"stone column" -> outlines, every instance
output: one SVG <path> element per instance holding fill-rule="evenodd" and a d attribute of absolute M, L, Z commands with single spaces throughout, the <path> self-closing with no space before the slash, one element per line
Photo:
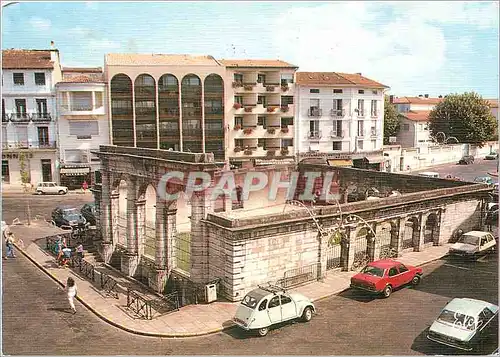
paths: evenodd
<path fill-rule="evenodd" d="M 391 248 L 395 249 L 395 250 L 399 257 L 400 245 L 401 237 L 399 234 L 399 227 L 398 222 L 392 221 L 391 222 L 391 232 L 390 230 L 391 238 L 391 242 L 390 244 Z"/>
<path fill-rule="evenodd" d="M 166 217 L 165 221 L 166 225 L 165 248 L 165 267 L 169 275 L 175 263 L 175 242 L 176 224 L 176 220 L 177 208 L 176 201 L 166 202 Z"/>
<path fill-rule="evenodd" d="M 155 264 L 153 288 L 159 293 L 163 293 L 167 279 L 166 272 L 167 272 L 166 265 L 166 205 L 164 200 L 157 200 L 156 205 L 155 234 L 156 234 L 155 247 Z"/>
<path fill-rule="evenodd" d="M 417 234 L 417 238 L 413 241 L 417 244 L 414 245 L 414 251 L 419 252 L 423 250 L 424 246 L 424 242 L 425 222 L 426 218 L 424 218 L 425 214 L 423 213 L 419 215 L 419 223 L 417 227 L 414 228 L 417 230 L 416 236 Z M 414 237 L 415 235 L 415 229 L 414 231 Z"/>
<path fill-rule="evenodd" d="M 318 232 L 318 267 L 317 276 L 318 280 L 322 280 L 326 275 L 327 267 L 327 254 L 326 254 L 328 247 L 328 243 L 330 236 L 328 235 L 322 235 L 322 234 Z"/>
<path fill-rule="evenodd" d="M 137 216 L 136 223 L 137 221 L 136 230 L 136 239 L 137 253 L 139 256 L 143 254 L 143 244 L 145 237 L 144 238 L 145 232 L 145 215 L 146 201 L 143 199 L 135 201 L 135 207 Z"/>
<path fill-rule="evenodd" d="M 341 255 L 342 265 L 342 271 L 347 271 L 351 270 L 351 267 L 354 261 L 355 247 L 354 242 L 356 238 L 356 226 L 349 226 L 347 228 L 345 237 L 342 241 Z"/>
<path fill-rule="evenodd" d="M 397 249 L 398 254 L 401 252 L 402 248 L 402 243 L 404 238 L 405 230 L 406 218 L 408 217 L 405 215 L 401 215 L 398 224 L 398 244 L 396 249 Z"/>
<path fill-rule="evenodd" d="M 380 245 L 380 239 L 377 239 L 376 235 L 374 235 L 370 229 L 368 229 L 367 240 L 367 253 L 371 260 L 377 260 L 380 255 L 381 246 Z M 375 222 L 372 227 L 373 230 L 376 234 L 377 225 Z"/>
<path fill-rule="evenodd" d="M 113 230 L 112 201 L 110 177 L 109 171 L 105 170 L 102 172 L 101 197 L 99 216 L 100 226 L 97 228 L 101 230 L 101 236 L 102 240 L 101 244 L 102 250 L 101 257 L 106 263 L 110 262 L 113 251 L 113 241 L 112 234 Z"/>
<path fill-rule="evenodd" d="M 210 209 L 210 197 L 208 192 L 197 192 L 192 195 L 191 204 L 191 270 L 190 272 L 191 280 L 198 283 L 204 283 L 208 276 L 208 239 L 205 235 L 204 228 L 202 221 L 205 219 L 207 214 Z"/>
<path fill-rule="evenodd" d="M 127 249 L 125 254 L 122 257 L 121 264 L 122 272 L 129 276 L 134 276 L 137 269 L 139 259 L 138 258 L 138 251 L 136 229 L 137 231 L 137 220 L 136 197 L 137 193 L 136 186 L 136 179 L 132 176 L 127 183 L 127 224 L 126 245 Z"/>

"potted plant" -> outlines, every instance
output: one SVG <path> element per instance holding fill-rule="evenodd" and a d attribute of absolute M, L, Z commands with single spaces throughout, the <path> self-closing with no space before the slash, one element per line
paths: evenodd
<path fill-rule="evenodd" d="M 238 146 L 237 145 L 234 149 L 235 154 L 236 153 L 241 152 L 242 148 Z"/>
<path fill-rule="evenodd" d="M 289 128 L 287 127 L 282 127 L 281 130 L 282 133 L 288 133 L 289 132 Z"/>
<path fill-rule="evenodd" d="M 253 151 L 250 149 L 245 149 L 244 152 L 245 155 L 252 155 Z"/>
<path fill-rule="evenodd" d="M 273 92 L 275 89 L 275 87 L 271 85 L 267 85 L 266 87 L 266 91 L 271 92 Z"/>
<path fill-rule="evenodd" d="M 242 87 L 242 83 L 238 81 L 234 81 L 232 84 L 233 88 L 235 88 Z"/>
<path fill-rule="evenodd" d="M 236 125 L 234 126 L 234 130 L 240 130 L 241 129 L 241 125 L 237 124 L 239 125 Z"/>
<path fill-rule="evenodd" d="M 281 155 L 282 155 L 284 156 L 289 154 L 289 152 L 288 148 L 282 148 L 281 151 Z"/>
<path fill-rule="evenodd" d="M 282 91 L 288 91 L 289 89 L 288 83 L 284 84 L 282 84 L 281 87 Z"/>
<path fill-rule="evenodd" d="M 246 107 L 244 108 L 245 112 L 252 112 L 253 108 L 254 107 Z"/>
<path fill-rule="evenodd" d="M 234 109 L 238 109 L 242 108 L 242 105 L 239 103 L 234 103 L 233 107 Z"/>
<path fill-rule="evenodd" d="M 244 130 L 243 128 L 243 133 L 246 135 L 250 134 L 254 131 L 253 130 L 252 128 L 245 128 Z"/>
<path fill-rule="evenodd" d="M 275 108 L 276 107 L 270 106 L 267 107 L 267 112 L 274 112 Z"/>
<path fill-rule="evenodd" d="M 267 133 L 271 134 L 275 134 L 275 128 L 270 127 L 268 128 L 267 129 Z"/>
<path fill-rule="evenodd" d="M 288 112 L 289 110 L 289 109 L 288 105 L 285 105 L 281 106 L 281 111 L 284 112 Z"/>
<path fill-rule="evenodd" d="M 251 90 L 253 89 L 253 85 L 249 84 L 245 84 L 244 87 L 245 90 Z"/>
<path fill-rule="evenodd" d="M 275 150 L 267 150 L 266 155 L 267 157 L 271 157 L 275 156 L 276 152 Z"/>

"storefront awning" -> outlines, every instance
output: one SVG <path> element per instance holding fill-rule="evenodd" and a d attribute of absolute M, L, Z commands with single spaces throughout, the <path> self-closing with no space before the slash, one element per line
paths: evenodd
<path fill-rule="evenodd" d="M 63 174 L 70 176 L 86 175 L 87 174 L 90 172 L 90 168 L 88 167 L 84 167 L 86 168 L 62 168 L 60 169 L 60 173 Z"/>
<path fill-rule="evenodd" d="M 366 157 L 369 163 L 375 163 L 373 164 L 380 163 L 384 162 L 388 160 L 388 158 L 383 156 L 375 156 L 373 157 Z"/>
<path fill-rule="evenodd" d="M 353 164 L 352 160 L 338 159 L 328 159 L 328 165 L 331 166 L 351 167 L 353 166 Z"/>

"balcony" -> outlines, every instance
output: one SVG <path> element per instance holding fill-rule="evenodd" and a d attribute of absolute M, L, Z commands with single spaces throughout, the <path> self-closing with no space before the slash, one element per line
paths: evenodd
<path fill-rule="evenodd" d="M 217 107 L 205 107 L 205 115 L 220 115 L 224 114 L 224 112 L 223 108 Z"/>
<path fill-rule="evenodd" d="M 3 149 L 9 150 L 24 149 L 56 149 L 56 141 L 40 141 L 24 140 L 19 141 L 11 141 L 3 142 L 2 145 Z"/>
<path fill-rule="evenodd" d="M 333 138 L 344 138 L 345 136 L 345 130 L 332 130 L 330 133 L 330 137 Z"/>
<path fill-rule="evenodd" d="M 373 118 L 377 118 L 378 116 L 378 112 L 376 111 L 372 111 L 371 114 L 372 119 Z"/>
<path fill-rule="evenodd" d="M 320 131 L 309 131 L 307 135 L 307 138 L 313 140 L 317 140 L 321 139 L 322 135 L 322 132 Z"/>
<path fill-rule="evenodd" d="M 355 111 L 356 112 L 358 117 L 364 117 L 365 115 L 364 109 L 356 108 Z"/>
<path fill-rule="evenodd" d="M 50 113 L 35 113 L 31 115 L 31 118 L 33 122 L 47 122 L 52 120 L 51 115 Z"/>
<path fill-rule="evenodd" d="M 224 135 L 224 131 L 221 127 L 221 129 L 206 129 L 205 132 L 205 137 L 223 137 Z"/>
<path fill-rule="evenodd" d="M 2 111 L 2 123 L 5 123 L 9 121 L 9 114 L 3 113 Z"/>
<path fill-rule="evenodd" d="M 380 132 L 375 129 L 371 129 L 370 132 L 370 136 L 373 138 L 378 138 L 376 137 L 380 136 Z"/>
<path fill-rule="evenodd" d="M 182 132 L 183 137 L 194 137 L 201 138 L 202 134 L 202 132 L 201 128 L 194 129 L 192 128 L 184 128 L 183 127 Z"/>
<path fill-rule="evenodd" d="M 17 123 L 28 123 L 31 119 L 31 114 L 27 113 L 11 113 L 9 117 L 10 121 Z"/>
<path fill-rule="evenodd" d="M 308 111 L 308 116 L 311 117 L 321 117 L 322 115 L 322 109 L 311 107 Z"/>
<path fill-rule="evenodd" d="M 60 105 L 61 115 L 104 115 L 105 111 L 104 106 L 94 106 L 90 103 L 86 103 L 84 104 L 70 104 L 72 105 L 64 104 Z M 113 109 L 113 111 L 115 110 L 117 109 Z"/>
<path fill-rule="evenodd" d="M 344 117 L 345 115 L 345 109 L 332 109 L 330 112 L 330 116 L 333 117 L 338 117 L 336 118 Z"/>

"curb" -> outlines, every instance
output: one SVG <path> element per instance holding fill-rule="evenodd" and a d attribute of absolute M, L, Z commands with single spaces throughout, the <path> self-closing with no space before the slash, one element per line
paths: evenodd
<path fill-rule="evenodd" d="M 197 337 L 216 333 L 233 328 L 237 325 L 233 324 L 232 325 L 198 333 L 185 333 L 169 334 L 157 333 L 134 330 L 119 324 L 113 321 L 99 312 L 86 302 L 82 297 L 77 295 L 76 299 L 89 310 L 102 320 L 117 328 L 133 334 L 138 335 L 149 337 L 172 338 L 178 338 Z M 64 288 L 66 284 L 63 283 L 49 271 L 39 263 L 26 252 L 22 249 L 14 242 L 14 245 L 24 256 L 41 270 L 59 285 Z"/>
<path fill-rule="evenodd" d="M 232 322 L 230 326 L 218 328 L 198 333 L 186 333 L 168 334 L 148 332 L 135 330 L 128 328 L 113 321 L 99 312 L 77 295 L 76 297 L 84 306 L 98 317 L 113 326 L 120 329 L 133 334 L 149 337 L 172 338 L 183 338 L 204 336 L 220 332 L 234 328 L 236 325 Z M 64 288 L 64 284 L 44 267 L 16 244 L 14 242 L 14 245 L 23 255 L 57 283 Z M 311 300 L 316 302 L 341 293 L 348 290 L 351 287 L 347 286 L 346 288 L 332 292 Z M 444 255 L 430 260 L 417 265 L 415 266 L 421 266 L 440 259 L 446 256 L 446 254 Z"/>

